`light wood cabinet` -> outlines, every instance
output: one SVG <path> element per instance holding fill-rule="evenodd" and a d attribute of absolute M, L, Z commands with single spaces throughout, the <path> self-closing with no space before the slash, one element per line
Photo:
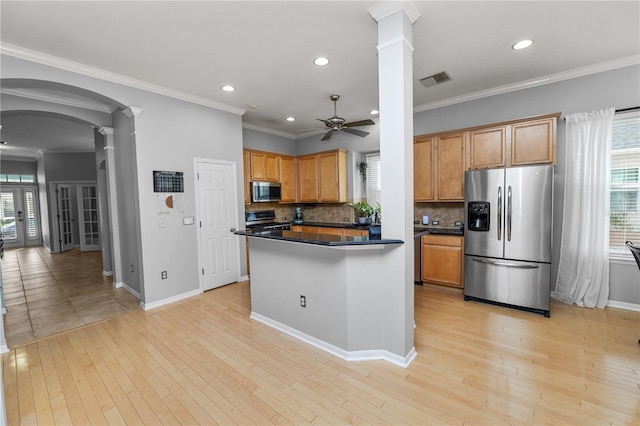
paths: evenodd
<path fill-rule="evenodd" d="M 334 150 L 311 155 L 297 157 L 298 167 L 298 202 L 329 202 L 327 203 L 347 202 L 347 175 L 346 150 Z"/>
<path fill-rule="evenodd" d="M 247 205 L 251 204 L 251 192 L 250 184 L 251 176 L 250 178 L 251 169 L 250 154 L 247 150 L 243 150 L 243 163 L 244 185 L 244 204 Z"/>
<path fill-rule="evenodd" d="M 329 235 L 352 236 L 368 236 L 370 231 L 366 230 L 345 228 L 333 227 L 328 227 L 305 225 L 292 225 L 292 231 L 297 232 L 303 232 L 308 233 Z"/>
<path fill-rule="evenodd" d="M 296 202 L 296 190 L 295 167 L 295 159 L 294 157 L 278 155 L 279 173 L 279 181 L 281 185 L 281 198 L 280 203 L 292 203 Z"/>
<path fill-rule="evenodd" d="M 318 154 L 318 164 L 319 176 L 318 180 L 319 188 L 319 202 L 347 202 L 347 162 L 346 151 L 342 150 L 335 151 L 324 152 Z"/>
<path fill-rule="evenodd" d="M 300 156 L 296 159 L 298 172 L 298 202 L 319 202 L 318 185 L 318 159 L 317 155 Z"/>
<path fill-rule="evenodd" d="M 516 121 L 490 127 L 470 130 L 469 135 L 467 164 L 469 170 L 488 169 L 537 164 L 556 164 L 556 125 L 558 114 L 554 114 L 533 119 Z"/>
<path fill-rule="evenodd" d="M 422 281 L 430 283 L 450 286 L 459 288 L 463 288 L 463 262 L 464 258 L 463 245 L 463 237 L 459 236 L 437 235 L 426 235 L 422 237 L 422 257 L 421 261 L 422 277 Z"/>
<path fill-rule="evenodd" d="M 464 153 L 466 137 L 466 132 L 444 134 L 436 136 L 419 136 L 414 139 L 414 200 L 423 202 L 434 201 L 464 201 L 464 182 L 465 158 Z"/>
<path fill-rule="evenodd" d="M 264 181 L 277 182 L 279 181 L 278 170 L 278 158 L 277 154 L 273 153 L 257 151 L 250 151 L 251 169 L 251 181 Z"/>

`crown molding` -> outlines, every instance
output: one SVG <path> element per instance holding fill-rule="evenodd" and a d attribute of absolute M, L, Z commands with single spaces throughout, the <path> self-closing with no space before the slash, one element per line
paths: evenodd
<path fill-rule="evenodd" d="M 243 122 L 242 125 L 243 128 L 252 130 L 283 137 L 290 139 L 296 139 L 295 135 L 291 133 L 284 132 L 261 126 L 259 126 Z"/>
<path fill-rule="evenodd" d="M 414 113 L 426 111 L 488 97 L 512 92 L 529 88 L 558 82 L 584 76 L 612 70 L 629 66 L 640 64 L 640 54 L 631 56 L 590 66 L 550 75 L 540 77 L 512 84 L 501 86 L 456 97 L 441 100 L 421 105 L 414 107 Z"/>
<path fill-rule="evenodd" d="M 421 13 L 413 1 L 384 1 L 373 6 L 367 10 L 371 17 L 377 22 L 393 14 L 398 11 L 402 10 L 410 20 L 411 24 L 415 23 L 421 15 Z"/>
<path fill-rule="evenodd" d="M 111 114 L 115 108 L 110 108 L 106 105 L 97 103 L 48 94 L 31 90 L 23 89 L 15 89 L 1 88 L 0 93 L 23 98 L 51 103 L 89 110 L 104 113 Z"/>
<path fill-rule="evenodd" d="M 143 112 L 144 109 L 142 108 L 137 107 L 133 106 L 129 106 L 129 107 L 123 110 L 122 113 L 129 118 L 131 118 L 138 115 Z"/>
<path fill-rule="evenodd" d="M 244 115 L 246 109 L 239 108 L 162 86 L 150 83 L 76 62 L 57 57 L 6 43 L 0 42 L 0 53 L 10 56 L 30 61 L 99 79 L 146 91 L 192 103 L 220 110 L 238 115 Z"/>

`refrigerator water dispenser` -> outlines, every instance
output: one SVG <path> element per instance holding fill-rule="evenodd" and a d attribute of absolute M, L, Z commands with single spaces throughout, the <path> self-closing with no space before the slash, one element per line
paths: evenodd
<path fill-rule="evenodd" d="M 481 201 L 468 202 L 468 230 L 473 231 L 489 231 L 490 219 L 490 202 Z"/>

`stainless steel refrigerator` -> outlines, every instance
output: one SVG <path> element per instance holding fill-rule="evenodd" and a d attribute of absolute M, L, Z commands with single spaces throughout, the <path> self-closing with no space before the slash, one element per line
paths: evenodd
<path fill-rule="evenodd" d="M 480 300 L 533 311 L 549 317 L 550 295 L 550 274 L 552 227 L 553 166 L 529 166 L 523 167 L 465 172 L 465 223 L 467 227 L 465 234 L 465 300 Z"/>

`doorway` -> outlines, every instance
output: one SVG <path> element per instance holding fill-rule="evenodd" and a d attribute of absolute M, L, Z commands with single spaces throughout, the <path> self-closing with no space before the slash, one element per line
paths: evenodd
<path fill-rule="evenodd" d="M 14 187 L 3 185 L 0 194 L 0 219 L 2 236 L 6 248 L 11 248 L 40 245 L 40 227 L 38 221 L 38 203 L 37 188 L 29 186 Z"/>
<path fill-rule="evenodd" d="M 99 225 L 100 218 L 99 211 L 97 183 L 93 182 L 67 182 L 63 183 L 58 182 L 51 185 L 53 195 L 51 210 L 53 212 L 52 225 L 53 225 L 51 247 L 52 252 L 61 253 L 79 247 L 81 251 L 101 251 L 101 231 Z"/>
<path fill-rule="evenodd" d="M 232 162 L 209 160 L 196 160 L 198 196 L 197 200 L 199 216 L 199 234 L 201 281 L 201 288 L 205 291 L 237 281 L 239 258 L 237 236 L 233 234 L 237 225 L 237 189 L 236 164 Z"/>

